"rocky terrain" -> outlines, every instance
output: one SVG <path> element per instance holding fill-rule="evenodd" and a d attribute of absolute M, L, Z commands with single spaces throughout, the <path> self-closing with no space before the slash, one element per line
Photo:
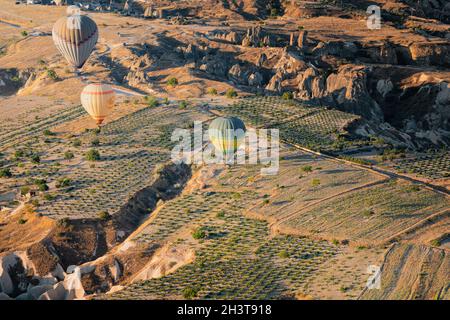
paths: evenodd
<path fill-rule="evenodd" d="M 125 7 L 120 3 L 104 4 L 102 10 L 82 11 L 96 21 L 100 35 L 97 46 L 78 77 L 54 47 L 51 34 L 53 23 L 66 12 L 66 6 L 16 5 L 12 0 L 0 0 L 0 235 L 0 299 L 104 299 L 183 298 L 310 299 L 448 299 L 449 260 L 450 92 L 450 4 L 445 0 L 303 1 L 251 0 L 134 1 Z M 191 128 L 193 121 L 209 121 L 218 115 L 234 115 L 243 119 L 250 128 L 278 128 L 283 142 L 280 175 L 265 178 L 250 166 L 228 168 L 170 164 L 171 133 L 176 127 Z M 115 110 L 99 133 L 80 106 L 79 94 L 88 81 L 112 83 L 118 95 Z M 376 291 L 366 289 L 366 263 L 382 266 L 382 287 Z M 368 29 L 366 8 L 376 3 L 381 9 L 382 29 Z M 96 164 L 86 160 L 85 154 L 94 148 L 103 155 Z M 206 273 L 209 282 L 198 275 Z"/>

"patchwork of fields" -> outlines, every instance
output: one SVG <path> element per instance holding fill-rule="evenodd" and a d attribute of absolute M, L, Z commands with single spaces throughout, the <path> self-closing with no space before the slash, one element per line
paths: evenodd
<path fill-rule="evenodd" d="M 45 184 L 48 187 L 41 187 L 41 197 L 34 199 L 39 213 L 57 219 L 68 218 L 72 219 L 97 218 L 100 211 L 106 211 L 111 214 L 117 212 L 129 198 L 148 184 L 155 167 L 170 160 L 170 154 L 173 144 L 170 139 L 173 130 L 193 122 L 194 117 L 200 117 L 194 112 L 182 111 L 175 107 L 163 106 L 145 108 L 103 126 L 101 131 L 87 130 L 79 134 L 57 135 L 48 129 L 64 122 L 68 122 L 85 114 L 81 107 L 75 107 L 64 110 L 44 119 L 33 127 L 25 126 L 18 128 L 12 136 L 4 131 L 4 148 L 9 142 L 14 146 L 8 149 L 4 157 L 8 156 L 14 160 L 8 163 L 15 181 L 6 180 L 6 186 L 24 190 L 34 190 Z M 99 153 L 98 159 L 87 159 L 87 155 L 94 150 Z"/>
<path fill-rule="evenodd" d="M 170 239 L 176 245 L 193 241 L 190 233 L 201 229 L 205 234 L 190 245 L 196 248 L 195 261 L 163 277 L 135 283 L 123 290 L 110 296 L 111 299 L 184 298 L 191 292 L 195 297 L 209 299 L 267 299 L 285 296 L 293 298 L 307 278 L 319 268 L 322 263 L 339 252 L 338 247 L 323 241 L 312 241 L 302 237 L 286 236 L 270 237 L 268 225 L 265 221 L 247 218 L 243 214 L 246 208 L 257 199 L 254 194 L 247 192 L 208 192 L 188 194 L 165 204 L 151 224 L 137 236 L 135 240 L 149 245 L 158 243 L 162 245 Z"/>
<path fill-rule="evenodd" d="M 144 265 L 136 274 L 128 274 L 115 284 L 124 285 L 122 290 L 93 297 L 100 299 L 196 298 L 205 299 L 263 299 L 323 297 L 356 299 L 364 287 L 366 278 L 363 267 L 366 262 L 381 264 L 386 243 L 401 240 L 409 229 L 448 209 L 450 202 L 445 194 L 436 192 L 423 185 L 400 179 L 342 160 L 299 150 L 283 143 L 280 150 L 280 167 L 277 175 L 267 176 L 261 174 L 262 165 L 217 165 L 193 167 L 195 175 L 182 194 L 171 200 L 160 202 L 141 227 L 123 242 L 132 245 L 142 256 L 137 260 L 156 259 L 159 263 Z M 171 134 L 175 128 L 191 128 L 194 120 L 209 120 L 214 116 L 195 106 L 181 108 L 170 105 L 146 107 L 119 117 L 103 126 L 101 130 L 92 129 L 71 133 L 64 130 L 65 124 L 74 125 L 84 114 L 79 106 L 60 108 L 35 122 L 5 124 L 0 133 L 2 140 L 2 166 L 11 170 L 12 178 L 2 178 L 2 190 L 16 190 L 25 196 L 29 192 L 33 193 L 30 202 L 39 214 L 54 219 L 101 219 L 101 213 L 116 214 L 141 190 L 147 186 L 156 168 L 169 161 L 172 147 Z M 219 112 L 239 116 L 250 126 L 261 128 L 279 128 L 283 141 L 321 151 L 333 151 L 365 145 L 368 141 L 348 139 L 346 127 L 359 118 L 344 112 L 300 104 L 273 97 L 245 98 L 228 107 L 218 108 Z M 411 249 L 403 250 L 401 246 L 388 253 L 385 269 L 391 278 L 395 272 L 393 256 L 409 258 L 416 250 L 424 262 L 417 268 L 425 271 L 426 259 L 439 260 L 439 249 L 411 244 Z M 400 285 L 387 288 L 376 297 L 391 298 L 413 298 L 440 289 L 443 282 L 442 269 L 429 269 L 434 280 L 430 290 L 420 289 L 405 297 Z M 432 164 L 417 161 L 416 166 L 428 166 L 438 170 L 446 161 L 423 157 Z M 365 291 L 361 298 L 373 298 L 375 293 Z M 112 252 L 112 258 L 120 260 L 122 253 Z M 416 272 L 403 282 L 411 281 Z M 442 264 L 448 262 L 444 253 Z M 18 205 L 10 200 L 8 205 Z M 334 270 L 336 262 L 341 266 Z"/>

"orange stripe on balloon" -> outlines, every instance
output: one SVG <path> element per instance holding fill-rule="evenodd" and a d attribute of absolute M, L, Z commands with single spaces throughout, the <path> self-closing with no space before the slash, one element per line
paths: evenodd
<path fill-rule="evenodd" d="M 82 92 L 82 94 L 88 94 L 97 95 L 110 94 L 115 92 L 112 90 L 108 91 L 100 92 Z"/>

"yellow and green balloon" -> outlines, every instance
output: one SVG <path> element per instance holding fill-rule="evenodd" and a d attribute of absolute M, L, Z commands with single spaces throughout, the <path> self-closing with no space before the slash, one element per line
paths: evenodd
<path fill-rule="evenodd" d="M 246 127 L 243 121 L 236 117 L 220 117 L 213 120 L 210 125 L 208 131 L 209 139 L 216 149 L 218 151 L 228 158 L 234 155 L 244 140 L 245 138 Z"/>

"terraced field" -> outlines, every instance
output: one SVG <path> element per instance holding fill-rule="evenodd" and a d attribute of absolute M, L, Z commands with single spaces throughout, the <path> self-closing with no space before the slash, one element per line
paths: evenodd
<path fill-rule="evenodd" d="M 56 106 L 41 106 L 27 112 L 21 112 L 18 116 L 13 119 L 2 121 L 0 129 L 0 150 L 3 150 L 9 147 L 15 147 L 35 138 L 45 130 L 50 129 L 58 125 L 78 118 L 86 114 L 81 105 L 73 106 L 60 107 Z M 52 109 L 48 115 L 43 116 L 39 116 L 39 114 L 43 113 L 45 109 Z"/>
<path fill-rule="evenodd" d="M 71 168 L 70 175 L 74 180 L 76 188 L 62 194 L 52 201 L 44 204 L 39 210 L 50 216 L 65 217 L 69 211 L 71 217 L 93 217 L 102 209 L 114 214 L 134 193 L 142 189 L 151 178 L 151 174 L 157 164 L 167 162 L 170 158 L 170 151 L 173 144 L 170 140 L 171 134 L 174 128 L 179 127 L 192 120 L 189 115 L 172 108 L 161 107 L 154 109 L 150 108 L 144 109 L 105 126 L 97 137 L 100 141 L 100 145 L 96 149 L 101 153 L 101 160 L 95 163 L 95 166 L 85 164 L 79 167 Z"/>
<path fill-rule="evenodd" d="M 316 150 L 341 150 L 345 145 L 349 146 L 358 142 L 354 141 L 348 141 L 340 136 L 346 133 L 345 128 L 348 124 L 361 117 L 355 115 L 336 110 L 331 110 L 320 107 L 306 105 L 293 101 L 286 101 L 279 97 L 252 97 L 243 99 L 229 107 L 222 108 L 220 111 L 226 114 L 236 116 L 241 118 L 257 128 L 276 128 L 280 129 L 280 137 L 287 142 L 296 144 Z"/>
<path fill-rule="evenodd" d="M 402 299 L 434 300 L 438 299 L 447 300 L 450 298 L 449 286 L 448 285 L 450 265 L 449 253 L 444 250 L 429 247 L 421 245 L 403 244 L 397 244 L 388 252 L 381 274 L 381 290 L 364 290 L 360 299 L 387 299 L 404 300 Z"/>
<path fill-rule="evenodd" d="M 282 221 L 281 227 L 296 232 L 302 230 L 306 233 L 315 234 L 332 235 L 339 239 L 345 239 L 353 241 L 373 244 L 382 242 L 401 232 L 432 215 L 448 208 L 450 204 L 449 199 L 444 195 L 431 191 L 420 186 L 394 180 L 352 192 L 329 200 L 291 215 Z"/>
<path fill-rule="evenodd" d="M 42 134 L 44 126 L 40 122 L 30 132 L 24 126 L 21 130 L 22 134 L 35 138 L 25 144 L 15 144 L 15 148 L 10 151 L 13 162 L 8 162 L 15 179 L 7 182 L 12 184 L 17 190 L 23 187 L 34 188 L 35 181 L 44 181 L 50 188 L 38 198 L 38 212 L 53 218 L 96 218 L 101 210 L 112 214 L 118 211 L 132 195 L 143 188 L 150 179 L 155 166 L 168 161 L 173 144 L 170 140 L 172 132 L 176 127 L 183 127 L 192 122 L 192 117 L 199 116 L 194 112 L 186 112 L 173 107 L 162 106 L 154 108 L 148 107 L 119 119 L 104 126 L 100 132 L 90 130 L 78 135 L 72 135 L 65 137 Z M 78 108 L 63 112 L 42 121 L 50 128 L 58 123 L 71 120 L 66 114 L 78 116 L 85 112 Z M 87 161 L 86 154 L 93 150 L 99 151 L 99 161 Z M 38 154 L 40 161 L 34 163 L 27 158 Z M 22 152 L 19 159 L 14 159 L 14 150 Z M 64 181 L 68 184 L 57 187 L 58 181 Z M 19 139 L 17 133 L 13 139 Z M 67 152 L 72 155 L 67 158 Z M 20 163 L 20 167 L 15 167 Z"/>
<path fill-rule="evenodd" d="M 337 247 L 326 242 L 318 242 L 299 237 L 285 236 L 269 237 L 268 222 L 243 217 L 243 210 L 256 200 L 256 194 L 249 192 L 205 192 L 185 195 L 166 204 L 152 223 L 136 239 L 139 243 L 152 244 L 163 244 L 170 240 L 180 244 L 190 240 L 181 238 L 186 229 L 201 228 L 207 235 L 196 244 L 195 262 L 182 267 L 175 272 L 160 278 L 137 282 L 116 293 L 105 297 L 112 299 L 182 298 L 188 292 L 195 292 L 194 297 L 206 299 L 266 299 L 294 296 L 307 278 L 316 271 L 319 266 L 340 251 Z"/>
<path fill-rule="evenodd" d="M 427 177 L 434 179 L 439 179 L 446 178 L 450 177 L 450 151 L 442 151 L 440 152 L 432 152 L 424 154 L 419 154 L 415 156 L 411 156 L 403 159 L 395 159 L 392 167 L 400 172 L 418 174 L 416 175 Z"/>
<path fill-rule="evenodd" d="M 220 183 L 230 186 L 242 184 L 250 188 L 254 188 L 267 195 L 252 210 L 266 218 L 277 220 L 283 216 L 331 197 L 337 196 L 352 190 L 379 183 L 386 178 L 367 171 L 332 162 L 323 158 L 315 158 L 308 154 L 297 152 L 282 154 L 279 173 L 274 176 L 259 177 L 259 171 L 249 168 L 232 169 L 229 176 L 223 175 Z"/>

